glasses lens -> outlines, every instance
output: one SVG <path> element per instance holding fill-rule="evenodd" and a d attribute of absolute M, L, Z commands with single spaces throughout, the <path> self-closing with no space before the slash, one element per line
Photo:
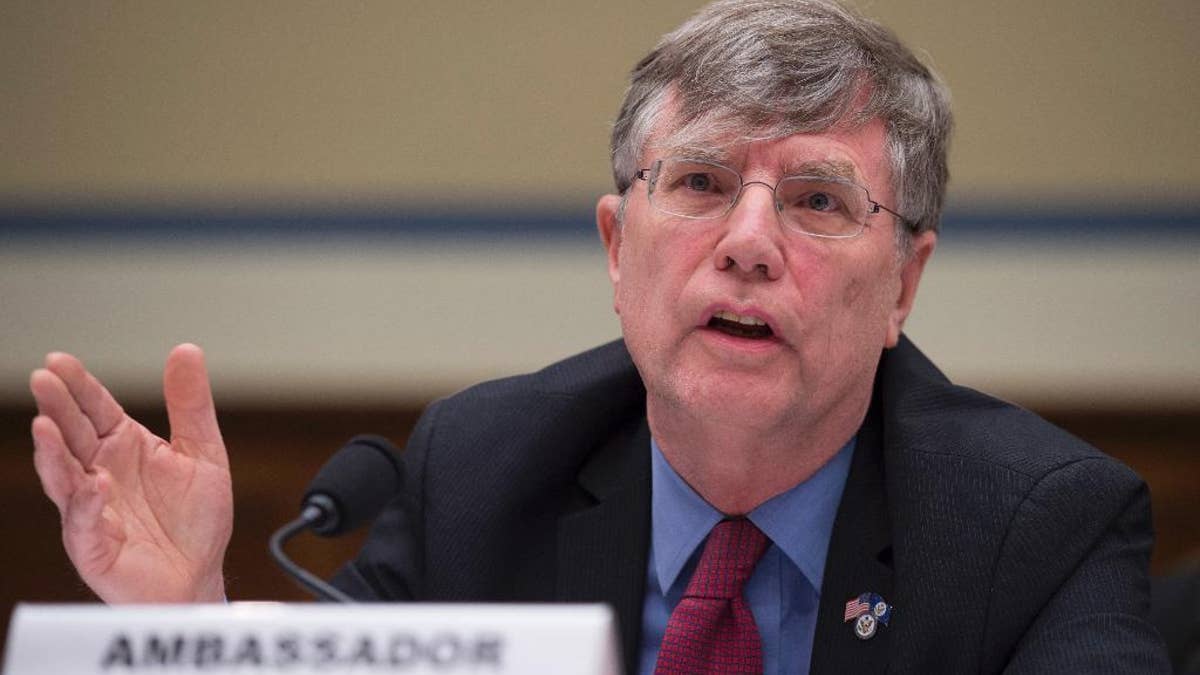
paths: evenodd
<path fill-rule="evenodd" d="M 821 236 L 838 237 L 854 236 L 860 232 L 866 220 L 869 204 L 868 195 L 865 189 L 855 184 L 834 179 L 805 177 L 790 177 L 783 180 L 775 190 L 781 219 L 785 225 L 802 232 Z"/>
<path fill-rule="evenodd" d="M 694 218 L 710 218 L 722 216 L 735 200 L 741 185 L 740 177 L 736 172 L 721 166 L 701 161 L 674 158 L 662 161 L 651 183 L 650 200 L 656 208 L 669 214 Z"/>

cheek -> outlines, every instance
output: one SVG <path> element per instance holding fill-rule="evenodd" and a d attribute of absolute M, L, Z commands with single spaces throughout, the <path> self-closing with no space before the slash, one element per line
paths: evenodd
<path fill-rule="evenodd" d="M 843 306 L 852 307 L 857 306 L 861 303 L 866 285 L 863 279 L 855 277 L 851 279 L 844 289 L 842 295 L 842 302 Z"/>
<path fill-rule="evenodd" d="M 703 244 L 694 233 L 665 225 L 651 230 L 637 232 L 623 241 L 620 270 L 626 297 L 629 301 L 649 300 L 653 297 L 669 297 L 678 293 L 704 257 Z"/>
<path fill-rule="evenodd" d="M 884 335 L 888 327 L 888 321 L 898 293 L 898 285 L 893 277 L 887 275 L 855 276 L 845 284 L 842 294 L 842 310 L 844 319 L 851 323 L 845 329 L 853 332 L 872 342 L 878 337 Z"/>
<path fill-rule="evenodd" d="M 615 303 L 627 330 L 645 323 L 644 315 L 651 312 L 655 294 L 662 291 L 661 271 L 653 255 L 655 248 L 654 242 L 645 240 L 635 235 L 624 238 L 621 243 L 619 263 L 618 265 L 620 280 L 616 288 Z"/>
<path fill-rule="evenodd" d="M 643 295 L 643 289 L 653 285 L 652 270 L 642 258 L 643 254 L 636 245 L 628 244 L 626 239 L 622 246 L 619 266 L 620 276 L 620 283 L 618 289 L 618 296 L 627 312 L 637 307 L 637 299 Z"/>
<path fill-rule="evenodd" d="M 896 282 L 892 275 L 874 272 L 878 261 L 858 259 L 825 259 L 815 264 L 810 260 L 809 273 L 802 294 L 821 308 L 815 311 L 825 317 L 818 321 L 831 333 L 827 337 L 835 342 L 840 339 L 854 338 L 856 343 L 861 340 L 873 341 L 885 329 L 890 305 L 895 302 Z"/>

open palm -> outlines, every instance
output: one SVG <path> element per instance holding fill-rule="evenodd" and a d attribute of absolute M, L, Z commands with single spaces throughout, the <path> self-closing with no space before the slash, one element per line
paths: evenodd
<path fill-rule="evenodd" d="M 108 391 L 71 355 L 55 352 L 46 357 L 45 368 L 34 372 L 29 383 L 40 410 L 32 425 L 35 465 L 46 494 L 60 510 L 65 550 L 84 581 L 106 602 L 159 602 L 218 601 L 223 597 L 222 562 L 232 529 L 232 493 L 228 459 L 217 423 L 202 352 L 194 345 L 181 345 L 170 352 L 164 374 L 164 391 L 171 430 L 171 442 L 160 439 L 124 412 Z"/>

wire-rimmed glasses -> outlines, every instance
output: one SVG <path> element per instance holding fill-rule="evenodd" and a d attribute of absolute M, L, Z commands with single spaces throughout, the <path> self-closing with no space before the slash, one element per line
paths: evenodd
<path fill-rule="evenodd" d="M 650 205 L 663 213 L 690 219 L 719 219 L 732 210 L 746 186 L 757 184 L 772 190 L 776 214 L 782 225 L 797 232 L 817 237 L 842 239 L 856 237 L 865 229 L 868 216 L 883 210 L 899 219 L 901 223 L 911 228 L 912 223 L 895 211 L 873 200 L 865 187 L 841 177 L 808 175 L 785 176 L 774 186 L 758 181 L 745 181 L 737 170 L 710 161 L 680 157 L 658 159 L 650 168 L 638 170 L 636 177 L 647 181 Z"/>

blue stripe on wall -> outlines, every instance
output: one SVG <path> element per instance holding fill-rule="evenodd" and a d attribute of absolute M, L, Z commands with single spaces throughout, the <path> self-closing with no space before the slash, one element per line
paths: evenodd
<path fill-rule="evenodd" d="M 337 209 L 270 207 L 213 208 L 204 207 L 134 208 L 97 207 L 57 208 L 0 207 L 0 244 L 27 241 L 76 241 L 94 239 L 176 240 L 193 239 L 228 241 L 293 239 L 303 241 L 390 237 L 514 239 L 543 238 L 594 238 L 593 209 L 456 211 L 398 205 L 393 207 L 342 208 Z M 1076 208 L 1057 205 L 1052 208 L 977 208 L 961 207 L 949 210 L 944 217 L 943 234 L 956 239 L 1053 236 L 1189 238 L 1200 234 L 1200 205 L 1187 205 L 1155 210 L 1128 208 L 1100 209 L 1092 205 Z"/>
<path fill-rule="evenodd" d="M 291 238 L 306 240 L 369 238 L 397 236 L 416 236 L 426 238 L 514 238 L 550 236 L 595 237 L 594 218 L 591 209 L 531 211 L 500 210 L 489 212 L 450 211 L 403 207 L 387 208 L 305 209 L 248 207 L 232 209 L 203 208 L 57 209 L 18 209 L 0 210 L 0 241 L 95 238 L 241 240 Z"/>

